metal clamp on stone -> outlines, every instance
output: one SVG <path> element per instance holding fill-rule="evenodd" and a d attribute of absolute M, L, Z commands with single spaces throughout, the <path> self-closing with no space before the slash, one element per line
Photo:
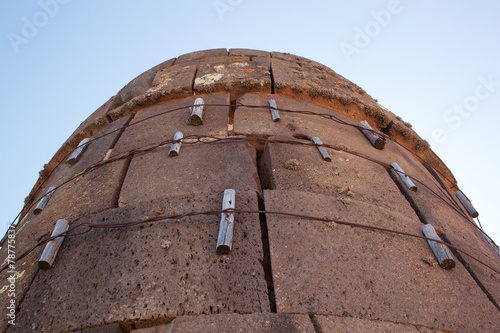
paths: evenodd
<path fill-rule="evenodd" d="M 471 217 L 475 218 L 479 215 L 477 211 L 473 206 L 472 204 L 464 194 L 459 189 L 456 193 L 456 195 L 459 200 L 465 208 Z"/>
<path fill-rule="evenodd" d="M 191 114 L 188 120 L 193 126 L 198 126 L 203 124 L 203 114 L 204 100 L 201 98 L 197 98 L 194 103 L 193 109 Z"/>
<path fill-rule="evenodd" d="M 417 187 L 412 181 L 405 173 L 397 163 L 392 163 L 391 165 L 399 175 L 401 179 L 410 190 L 414 192 L 417 192 Z"/>
<path fill-rule="evenodd" d="M 47 270 L 51 268 L 54 262 L 60 247 L 65 237 L 64 236 L 60 236 L 48 242 L 38 262 L 38 267 L 43 270 Z M 68 221 L 60 218 L 57 222 L 53 231 L 52 236 L 58 235 L 67 231 L 69 227 Z"/>
<path fill-rule="evenodd" d="M 456 263 L 448 247 L 443 244 L 439 243 L 429 240 L 427 240 L 429 245 L 431 248 L 440 266 L 445 269 L 451 269 L 455 267 Z M 433 226 L 429 224 L 423 225 L 423 233 L 425 237 L 433 239 L 437 241 L 442 241 L 440 237 L 437 234 Z"/>
<path fill-rule="evenodd" d="M 220 227 L 219 231 L 216 252 L 218 255 L 230 253 L 232 246 L 232 241 L 234 222 L 234 213 L 222 213 L 221 216 Z M 226 189 L 224 192 L 222 209 L 224 210 L 228 209 L 235 208 L 235 189 Z"/>
<path fill-rule="evenodd" d="M 269 102 L 271 115 L 273 123 L 274 122 L 280 121 L 280 118 L 279 113 L 277 109 L 277 105 L 275 100 L 270 100 Z"/>
<path fill-rule="evenodd" d="M 359 128 L 360 130 L 376 149 L 383 150 L 385 146 L 386 142 L 385 138 L 380 136 L 373 132 L 373 128 L 364 120 L 360 122 L 359 122 L 358 126 L 363 128 Z"/>
<path fill-rule="evenodd" d="M 171 146 L 169 153 L 169 157 L 178 156 L 180 151 L 181 145 L 182 145 L 183 133 L 179 131 L 175 133 L 174 138 L 175 142 Z"/>
<path fill-rule="evenodd" d="M 66 164 L 73 166 L 81 156 L 84 151 L 87 147 L 89 143 L 90 139 L 88 138 L 86 138 L 82 140 L 78 146 L 73 152 L 68 159 L 67 158 Z"/>
<path fill-rule="evenodd" d="M 37 215 L 41 213 L 45 207 L 48 202 L 50 198 L 53 194 L 56 188 L 57 187 L 51 186 L 45 195 L 40 201 L 34 210 L 34 214 Z"/>
<path fill-rule="evenodd" d="M 331 162 L 331 158 L 325 148 L 320 146 L 317 146 L 318 149 L 324 161 Z M 323 145 L 322 141 L 317 137 L 313 137 L 312 140 L 316 145 Z"/>

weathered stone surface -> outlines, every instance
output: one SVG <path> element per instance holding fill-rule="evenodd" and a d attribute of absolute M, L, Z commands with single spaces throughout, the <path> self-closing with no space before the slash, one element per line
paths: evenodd
<path fill-rule="evenodd" d="M 453 209 L 448 200 L 442 200 L 425 188 L 421 188 L 417 193 L 409 191 L 400 180 L 398 176 L 393 173 L 392 177 L 403 191 L 407 197 L 411 198 L 424 221 L 433 225 L 444 240 L 463 250 L 496 269 L 500 271 L 500 258 L 496 252 L 484 239 L 477 227 L 474 227 L 474 223 L 468 216 L 463 216 Z M 473 259 L 463 254 L 459 254 L 460 258 L 479 281 L 491 298 L 496 302 L 497 308 L 500 303 L 500 276 L 487 267 L 479 263 Z M 455 209 L 459 210 L 457 206 Z"/>
<path fill-rule="evenodd" d="M 370 320 L 357 318 L 333 316 L 327 316 L 315 315 L 313 319 L 319 327 L 318 333 L 334 332 L 343 333 L 364 333 L 368 332 L 387 333 L 442 333 L 446 332 L 445 331 L 433 329 L 429 329 L 424 327 L 404 324 L 387 322 L 375 320 Z"/>
<path fill-rule="evenodd" d="M 176 64 L 178 64 L 195 60 L 214 57 L 226 56 L 228 55 L 228 51 L 224 48 L 219 48 L 221 49 L 214 49 L 198 51 L 182 55 L 177 58 Z"/>
<path fill-rule="evenodd" d="M 236 107 L 234 119 L 234 134 L 239 135 L 267 137 L 276 135 L 286 137 L 311 138 L 318 135 L 323 143 L 346 150 L 358 153 L 389 165 L 394 162 L 398 163 L 408 175 L 422 181 L 434 191 L 440 193 L 444 191 L 441 186 L 416 157 L 394 142 L 389 141 L 383 151 L 375 149 L 357 128 L 315 115 L 310 115 L 280 111 L 280 122 L 272 122 L 268 105 L 271 99 L 275 100 L 278 108 L 295 111 L 308 111 L 329 116 L 334 116 L 340 121 L 349 124 L 357 125 L 357 122 L 341 113 L 341 110 L 322 107 L 304 101 L 300 101 L 286 96 L 249 93 L 239 98 L 237 102 L 244 105 L 263 106 L 262 108 Z M 422 185 L 415 181 L 418 187 Z"/>
<path fill-rule="evenodd" d="M 219 94 L 199 95 L 183 99 L 161 103 L 144 109 L 138 112 L 116 145 L 111 156 L 115 156 L 119 154 L 139 148 L 157 144 L 166 140 L 172 140 L 177 131 L 181 131 L 185 137 L 189 135 L 210 135 L 220 137 L 227 137 L 227 130 L 230 105 L 229 94 L 225 93 Z M 189 123 L 188 119 L 192 111 L 192 107 L 177 110 L 160 115 L 158 114 L 172 110 L 193 105 L 196 98 L 202 97 L 206 104 L 218 104 L 222 106 L 205 106 L 203 113 L 203 126 L 193 126 Z M 144 119 L 154 117 L 147 120 Z"/>
<path fill-rule="evenodd" d="M 322 64 L 310 59 L 288 53 L 284 53 L 274 51 L 270 53 L 272 58 L 298 64 L 302 66 L 315 66 L 324 70 L 334 72 L 333 70 Z"/>
<path fill-rule="evenodd" d="M 335 91 L 347 93 L 353 95 L 362 100 L 371 104 L 375 102 L 366 93 L 363 89 L 336 73 L 335 71 L 324 65 L 309 59 L 289 54 L 276 52 L 271 52 L 273 66 L 273 74 L 279 76 L 279 81 L 286 84 L 286 81 L 282 80 L 286 75 L 290 75 L 299 81 L 294 83 L 305 88 L 305 92 L 310 92 L 311 87 L 313 92 L 316 90 Z M 281 70 L 288 66 L 292 71 L 287 73 Z M 309 76 L 310 81 L 306 80 L 305 76 Z M 277 84 L 277 88 L 285 86 Z M 324 97 L 331 97 L 328 93 Z M 274 72 L 276 64 L 277 73 Z M 287 83 L 291 84 L 292 80 Z M 330 75 L 325 77 L 325 74 Z"/>
<path fill-rule="evenodd" d="M 232 56 L 244 56 L 253 57 L 259 57 L 270 58 L 270 53 L 266 51 L 255 50 L 251 49 L 229 49 L 229 55 Z"/>
<path fill-rule="evenodd" d="M 130 117 L 125 117 L 109 125 L 93 137 L 91 142 L 88 146 L 75 165 L 71 166 L 64 163 L 65 159 L 54 171 L 41 190 L 35 199 L 37 201 L 41 199 L 52 185 L 56 187 L 61 185 L 65 182 L 70 181 L 69 185 L 65 185 L 60 189 L 55 192 L 62 191 L 66 193 L 70 193 L 74 200 L 78 200 L 79 193 L 67 191 L 78 191 L 73 187 L 71 179 L 81 173 L 89 167 L 103 160 L 105 153 L 114 143 L 120 135 L 120 130 L 130 119 Z M 54 225 L 58 218 L 54 220 L 49 216 L 51 201 L 56 198 L 54 193 L 45 209 L 38 215 L 34 215 L 33 211 L 37 204 L 34 204 L 28 212 L 18 224 L 16 228 L 16 237 L 21 241 L 19 245 L 24 249 L 33 245 L 30 241 L 35 241 L 30 236 L 23 238 L 27 235 L 23 229 L 29 224 L 30 233 L 33 233 L 35 229 L 39 229 L 37 233 L 38 237 L 45 234 L 50 234 Z M 64 209 L 59 213 L 66 214 L 72 207 L 67 205 L 63 205 Z M 86 208 L 79 205 L 75 205 L 76 210 L 81 209 L 85 210 Z M 63 190 L 67 186 L 71 187 L 73 190 Z M 59 207 L 53 207 L 52 212 L 57 211 Z M 102 187 L 109 187 L 110 184 L 104 185 L 103 183 Z M 81 212 L 72 217 L 81 216 Z"/>
<path fill-rule="evenodd" d="M 298 190 L 308 192 L 323 193 L 340 197 L 347 206 L 352 199 L 374 204 L 380 207 L 396 211 L 407 216 L 414 216 L 414 212 L 382 166 L 346 153 L 327 149 L 332 159 L 332 163 L 323 160 L 317 148 L 283 143 L 271 143 L 267 142 L 262 159 L 262 165 L 265 188 L 280 190 Z M 294 161 L 297 166 L 289 166 Z M 274 136 L 269 139 L 279 139 Z"/>
<path fill-rule="evenodd" d="M 196 78 L 194 82 L 194 90 L 197 92 L 202 92 L 206 93 L 218 91 L 237 91 L 242 89 L 252 91 L 262 91 L 271 92 L 271 78 L 269 68 L 269 59 L 258 59 L 254 61 L 248 61 L 241 59 L 236 59 L 239 57 L 227 57 L 228 61 L 223 63 L 216 61 L 205 62 L 197 66 Z"/>
<path fill-rule="evenodd" d="M 44 190 L 52 186 L 58 186 L 78 174 L 84 171 L 91 166 L 103 161 L 107 151 L 112 147 L 121 135 L 123 129 L 131 119 L 133 115 L 129 115 L 112 123 L 92 137 L 91 136 L 91 141 L 77 161 L 73 166 L 66 164 L 64 160 L 54 172 L 44 186 Z"/>
<path fill-rule="evenodd" d="M 424 240 L 338 225 L 333 226 L 322 222 L 267 214 L 273 278 L 278 312 L 328 314 L 389 321 L 462 332 L 480 332 L 495 331 L 500 315 L 462 265 L 458 264 L 452 271 L 443 270 L 432 261 L 433 254 Z M 310 193 L 282 191 L 265 191 L 266 210 L 282 211 L 323 217 L 338 213 L 339 219 L 357 223 L 358 218 L 352 219 L 350 213 L 367 214 L 369 224 L 376 225 L 381 221 L 391 220 L 388 211 L 374 206 L 370 210 L 360 206 L 354 201 L 344 213 L 339 210 L 340 203 L 330 196 Z M 421 235 L 421 224 L 399 220 L 392 220 L 393 225 L 400 223 L 402 228 L 412 229 L 412 234 Z"/>
<path fill-rule="evenodd" d="M 47 271 L 40 271 L 21 306 L 17 324 L 11 332 L 43 331 L 60 332 L 116 322 L 142 322 L 172 319 L 176 316 L 224 313 L 257 313 L 269 311 L 267 288 L 261 263 L 262 249 L 260 223 L 257 215 L 238 214 L 235 219 L 232 254 L 221 256 L 215 253 L 220 215 L 195 216 L 176 220 L 164 220 L 128 229 L 95 230 L 83 235 L 66 238 L 53 267 Z M 204 193 L 110 210 L 88 217 L 77 222 L 110 223 L 121 223 L 140 220 L 151 217 L 189 212 L 219 210 L 222 204 L 222 193 Z M 254 210 L 258 207 L 256 194 L 237 191 L 235 207 Z M 89 301 L 89 292 L 94 295 Z"/>
<path fill-rule="evenodd" d="M 240 142 L 224 143 L 219 143 L 188 145 L 184 144 L 178 157 L 168 157 L 168 148 L 157 150 L 153 152 L 134 156 L 130 165 L 119 199 L 119 205 L 124 206 L 141 202 L 181 195 L 189 193 L 202 193 L 218 192 L 230 188 L 240 191 L 259 191 L 260 187 L 258 180 L 257 171 L 246 142 Z"/>
<path fill-rule="evenodd" d="M 16 229 L 16 236 L 19 240 L 18 245 L 18 249 L 23 252 L 37 243 L 42 238 L 51 234 L 55 224 L 60 219 L 66 219 L 71 223 L 78 218 L 85 215 L 116 207 L 119 190 L 128 163 L 124 160 L 119 160 L 88 172 L 83 176 L 78 177 L 57 189 L 52 196 L 44 210 L 40 214 L 35 216 L 31 213 L 21 221 Z"/>
<path fill-rule="evenodd" d="M 83 133 L 91 136 L 103 126 L 108 125 L 109 121 L 106 116 L 107 111 L 113 106 L 117 97 L 114 96 L 106 102 L 100 107 L 90 116 L 82 122 L 79 126 L 73 133 L 70 137 L 71 138 L 75 137 L 80 134 Z"/>
<path fill-rule="evenodd" d="M 146 93 L 146 91 L 152 87 L 153 80 L 157 72 L 173 65 L 176 59 L 174 58 L 162 63 L 154 67 L 140 75 L 134 79 L 123 88 L 119 92 L 122 102 L 124 103 L 139 95 Z"/>
<path fill-rule="evenodd" d="M 259 313 L 257 314 L 224 314 L 196 316 L 184 316 L 174 319 L 172 323 L 166 325 L 132 331 L 131 333 L 175 333 L 189 332 L 220 333 L 252 332 L 259 333 L 297 333 L 301 332 L 306 333 L 316 333 L 308 315 L 291 314 L 291 315 L 268 313 Z"/>
<path fill-rule="evenodd" d="M 38 270 L 37 262 L 42 252 L 41 248 L 36 249 L 26 257 L 14 264 L 14 268 L 9 265 L 7 269 L 0 273 L 0 303 L 2 307 L 3 314 L 0 317 L 0 332 L 4 332 L 9 325 L 8 322 L 13 318 L 8 316 L 12 311 L 6 307 L 11 306 L 11 300 L 15 301 L 14 305 L 16 310 L 18 308 L 25 296 Z M 12 264 L 8 261 L 9 250 L 8 243 L 0 251 L 0 257 L 1 267 Z M 18 258 L 22 253 L 18 251 L 15 243 L 11 243 L 15 248 L 9 248 L 15 251 L 15 257 Z M 15 281 L 13 287 L 12 284 L 13 280 L 7 280 L 13 277 L 15 277 Z M 18 320 L 13 320 L 15 324 Z"/>
<path fill-rule="evenodd" d="M 380 126 L 385 126 L 389 124 L 390 118 L 364 90 L 323 65 L 320 66 L 313 63 L 294 62 L 284 61 L 276 58 L 272 56 L 271 64 L 274 81 L 274 88 L 276 93 L 313 101 L 319 104 L 349 107 L 349 111 L 358 116 L 354 119 L 370 114 L 375 118 L 380 117 Z"/>
<path fill-rule="evenodd" d="M 93 328 L 91 328 L 80 331 L 80 333 L 121 333 L 125 332 L 121 329 L 119 324 L 115 323 L 114 324 L 104 325 Z"/>
<path fill-rule="evenodd" d="M 172 99 L 175 98 L 186 97 L 191 95 L 193 82 L 196 72 L 196 64 L 178 64 L 166 68 L 157 72 L 152 82 L 153 86 L 145 93 L 148 94 L 162 96 L 166 96 Z M 118 113 L 108 113 L 113 119 L 122 116 Z"/>

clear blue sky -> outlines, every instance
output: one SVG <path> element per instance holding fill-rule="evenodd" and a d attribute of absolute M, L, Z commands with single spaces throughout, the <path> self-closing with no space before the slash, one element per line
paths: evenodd
<path fill-rule="evenodd" d="M 362 87 L 382 104 L 411 124 L 420 135 L 432 142 L 432 147 L 454 173 L 461 188 L 471 199 L 479 212 L 484 229 L 499 244 L 500 237 L 497 190 L 500 186 L 497 134 L 500 118 L 500 46 L 498 34 L 500 30 L 500 1 L 409 1 L 267 1 L 261 0 L 115 1 L 42 0 L 0 1 L 0 95 L 3 125 L 0 134 L 2 161 L 0 165 L 0 233 L 4 233 L 8 224 L 21 209 L 25 198 L 38 178 L 38 172 L 82 121 L 132 79 L 154 65 L 187 52 L 213 48 L 250 48 L 294 53 L 323 63 Z"/>

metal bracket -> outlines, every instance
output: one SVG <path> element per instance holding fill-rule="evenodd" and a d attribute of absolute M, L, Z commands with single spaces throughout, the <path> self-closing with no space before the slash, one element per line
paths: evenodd
<path fill-rule="evenodd" d="M 49 188 L 45 195 L 40 201 L 34 210 L 34 214 L 37 215 L 41 213 L 45 207 L 48 202 L 50 198 L 53 194 L 56 188 L 56 187 L 53 186 Z"/>
<path fill-rule="evenodd" d="M 380 136 L 373 132 L 373 128 L 364 120 L 360 122 L 359 122 L 358 126 L 363 128 L 359 128 L 360 130 L 376 149 L 383 150 L 385 146 L 386 142 L 385 138 Z"/>
<path fill-rule="evenodd" d="M 66 236 L 60 236 L 48 242 L 38 262 L 38 267 L 44 270 L 47 270 L 51 268 L 54 262 L 60 247 L 65 237 Z M 52 236 L 58 235 L 67 231 L 69 227 L 68 221 L 64 219 L 57 220 L 57 222 L 53 231 Z"/>
<path fill-rule="evenodd" d="M 198 126 L 203 124 L 203 116 L 204 100 L 201 98 L 197 98 L 194 103 L 193 109 L 191 114 L 188 120 L 194 126 Z"/>
<path fill-rule="evenodd" d="M 176 142 L 172 144 L 169 153 L 169 157 L 178 156 L 180 151 L 181 145 L 182 145 L 183 133 L 179 131 L 180 132 L 176 132 L 174 136 L 174 139 Z"/>
<path fill-rule="evenodd" d="M 269 102 L 271 115 L 273 123 L 274 122 L 280 121 L 280 118 L 279 113 L 277 109 L 277 105 L 275 100 L 270 100 Z"/>
<path fill-rule="evenodd" d="M 216 253 L 219 254 L 227 254 L 231 252 L 232 245 L 232 241 L 234 222 L 234 213 L 222 213 L 221 215 L 220 226 L 217 244 Z M 224 210 L 232 208 L 235 208 L 235 189 L 225 189 L 224 193 L 222 209 Z"/>
<path fill-rule="evenodd" d="M 405 173 L 397 163 L 392 163 L 391 165 L 399 175 L 401 179 L 410 190 L 414 192 L 417 192 L 417 187 L 412 181 Z"/>
<path fill-rule="evenodd" d="M 65 163 L 69 165 L 73 166 L 81 156 L 84 151 L 87 147 L 90 141 L 90 139 L 88 138 L 86 138 L 82 140 L 78 146 L 73 152 L 70 156 L 66 161 Z"/>
<path fill-rule="evenodd" d="M 448 247 L 443 244 L 439 243 L 429 240 L 427 240 L 429 245 L 433 252 L 441 267 L 447 269 L 453 269 L 456 265 L 455 261 Z M 441 239 L 437 234 L 433 226 L 429 224 L 423 225 L 423 233 L 425 237 L 433 239 L 438 241 L 442 241 Z"/>
<path fill-rule="evenodd" d="M 320 146 L 317 146 L 318 149 L 324 161 L 331 162 L 331 158 L 325 148 Z M 317 137 L 313 137 L 312 140 L 316 145 L 323 145 L 322 141 Z"/>

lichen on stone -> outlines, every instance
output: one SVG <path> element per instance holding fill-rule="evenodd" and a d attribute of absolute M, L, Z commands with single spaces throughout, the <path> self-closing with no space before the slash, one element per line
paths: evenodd
<path fill-rule="evenodd" d="M 288 170 L 295 171 L 300 169 L 301 167 L 300 162 L 296 159 L 291 159 L 285 162 L 284 161 L 283 167 Z"/>

